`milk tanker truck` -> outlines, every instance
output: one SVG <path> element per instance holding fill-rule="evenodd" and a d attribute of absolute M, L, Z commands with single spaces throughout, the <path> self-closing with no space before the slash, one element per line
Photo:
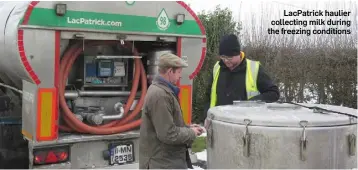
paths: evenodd
<path fill-rule="evenodd" d="M 182 78 L 178 84 L 181 90 L 180 99 L 184 120 L 190 125 L 192 106 L 192 83 L 204 61 L 206 49 L 206 40 L 205 29 L 194 12 L 184 2 L 156 2 L 138 1 L 96 2 L 68 2 L 34 1 L 30 2 L 0 2 L 0 66 L 1 94 L 0 157 L 2 166 L 20 155 L 14 156 L 14 151 L 25 150 L 22 155 L 27 161 L 27 168 L 104 168 L 108 167 L 125 168 L 138 167 L 138 146 L 140 115 L 147 89 L 157 71 L 157 60 L 160 55 L 167 52 L 174 53 L 188 62 L 189 67 L 184 69 Z M 14 165 L 21 164 L 17 161 L 12 161 Z M 16 119 L 20 125 L 16 125 Z"/>

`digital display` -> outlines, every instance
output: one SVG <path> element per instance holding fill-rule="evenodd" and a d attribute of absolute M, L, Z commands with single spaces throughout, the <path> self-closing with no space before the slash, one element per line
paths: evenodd
<path fill-rule="evenodd" d="M 107 62 L 102 62 L 100 63 L 100 67 L 105 68 L 110 68 L 111 66 L 111 62 L 109 62 L 105 61 Z"/>
<path fill-rule="evenodd" d="M 109 77 L 113 76 L 113 62 L 109 60 L 100 60 L 102 61 L 98 61 L 98 76 L 101 77 Z"/>

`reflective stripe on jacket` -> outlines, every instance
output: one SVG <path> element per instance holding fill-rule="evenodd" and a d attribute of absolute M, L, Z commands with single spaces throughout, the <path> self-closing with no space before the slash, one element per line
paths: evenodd
<path fill-rule="evenodd" d="M 247 98 L 249 99 L 255 96 L 260 94 L 259 90 L 257 88 L 257 79 L 260 62 L 258 61 L 256 61 L 250 60 L 246 58 L 247 63 L 246 72 L 246 88 Z M 217 98 L 217 94 L 216 94 L 218 78 L 219 78 L 220 68 L 219 61 L 214 65 L 213 74 L 213 81 L 211 91 L 210 104 L 210 108 L 216 106 Z"/>

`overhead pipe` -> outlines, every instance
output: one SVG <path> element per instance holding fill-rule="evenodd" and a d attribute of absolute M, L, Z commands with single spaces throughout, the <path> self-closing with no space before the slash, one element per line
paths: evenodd
<path fill-rule="evenodd" d="M 74 99 L 80 97 L 125 97 L 130 96 L 131 91 L 81 91 L 67 90 L 65 93 L 65 98 L 68 99 Z M 137 92 L 136 95 L 136 97 L 139 97 L 141 94 Z"/>

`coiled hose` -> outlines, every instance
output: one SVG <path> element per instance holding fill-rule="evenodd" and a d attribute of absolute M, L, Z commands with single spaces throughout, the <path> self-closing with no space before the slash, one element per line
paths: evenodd
<path fill-rule="evenodd" d="M 81 54 L 82 50 L 82 43 L 78 43 L 67 49 L 61 61 L 60 68 L 59 93 L 59 102 L 64 120 L 68 126 L 63 125 L 59 126 L 60 130 L 71 132 L 77 132 L 91 134 L 105 135 L 119 133 L 123 132 L 139 127 L 141 123 L 141 119 L 133 121 L 132 119 L 136 117 L 140 112 L 144 102 L 144 98 L 146 94 L 147 90 L 147 82 L 146 75 L 143 64 L 140 58 L 135 58 L 135 73 L 131 90 L 130 95 L 124 108 L 124 118 L 120 120 L 116 120 L 104 125 L 98 126 L 90 126 L 82 122 L 75 117 L 74 113 L 69 109 L 65 99 L 65 91 L 66 83 L 68 76 L 73 64 L 77 57 Z M 141 80 L 141 96 L 135 108 L 129 116 L 128 112 L 133 102 L 138 89 L 139 79 Z M 116 41 L 92 41 L 85 44 L 87 48 L 88 47 L 99 45 L 114 45 L 120 42 Z M 121 45 L 127 48 L 132 48 L 130 43 L 126 43 L 125 45 Z M 138 56 L 138 52 L 134 47 L 132 53 L 136 56 Z"/>

